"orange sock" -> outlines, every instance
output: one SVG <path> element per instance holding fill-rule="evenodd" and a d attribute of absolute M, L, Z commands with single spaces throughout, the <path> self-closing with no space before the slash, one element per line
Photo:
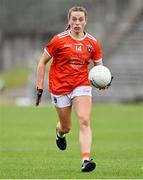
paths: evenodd
<path fill-rule="evenodd" d="M 84 160 L 89 160 L 90 156 L 90 152 L 82 152 L 82 162 L 84 162 Z"/>

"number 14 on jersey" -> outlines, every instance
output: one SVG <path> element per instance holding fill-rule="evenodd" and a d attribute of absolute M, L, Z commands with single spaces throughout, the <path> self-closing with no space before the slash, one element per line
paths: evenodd
<path fill-rule="evenodd" d="M 82 52 L 82 46 L 80 45 L 75 45 L 76 49 L 76 51 L 81 52 Z"/>

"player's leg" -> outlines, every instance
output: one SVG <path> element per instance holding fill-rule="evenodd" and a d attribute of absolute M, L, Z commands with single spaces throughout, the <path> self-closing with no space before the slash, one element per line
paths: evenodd
<path fill-rule="evenodd" d="M 57 129 L 60 136 L 62 136 L 70 131 L 71 127 L 71 106 L 67 106 L 69 107 L 60 108 L 56 107 L 57 115 L 58 113 L 59 120 L 57 124 Z"/>
<path fill-rule="evenodd" d="M 89 160 L 90 156 L 91 147 L 92 139 L 92 134 L 90 124 L 90 116 L 92 104 L 92 101 L 91 96 L 78 96 L 73 98 L 73 105 L 75 108 L 78 120 L 80 132 L 79 130 L 79 139 L 81 147 L 82 159 L 83 167 L 82 165 L 82 170 L 83 172 L 87 172 L 92 171 L 95 167 L 95 163 L 93 161 Z"/>
<path fill-rule="evenodd" d="M 86 156 L 90 156 L 87 154 L 90 153 L 91 148 L 92 136 L 90 125 L 90 121 L 91 105 L 91 97 L 89 96 L 78 96 L 73 99 L 73 105 L 76 111 L 77 116 L 80 130 L 79 135 L 79 139 L 81 147 L 81 149 L 82 153 L 86 153 Z"/>
<path fill-rule="evenodd" d="M 68 107 L 61 108 L 57 108 L 56 106 L 57 113 L 59 118 L 58 124 L 57 122 L 56 133 L 56 143 L 60 150 L 65 150 L 67 146 L 67 144 L 65 134 L 69 132 L 71 128 L 71 106 Z"/>
<path fill-rule="evenodd" d="M 67 145 L 66 141 L 65 134 L 68 133 L 71 128 L 71 111 L 72 107 L 71 105 L 71 101 L 68 97 L 67 95 L 57 95 L 51 94 L 52 102 L 55 106 L 58 116 L 59 121 L 58 121 L 56 129 L 56 141 L 57 145 L 61 150 L 65 150 Z"/>

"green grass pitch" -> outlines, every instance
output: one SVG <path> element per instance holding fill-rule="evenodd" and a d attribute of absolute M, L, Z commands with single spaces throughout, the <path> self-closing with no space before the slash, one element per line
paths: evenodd
<path fill-rule="evenodd" d="M 72 112 L 73 123 L 71 132 L 67 135 L 68 145 L 67 150 L 63 152 L 57 149 L 55 142 L 55 128 L 57 121 L 56 113 L 54 107 L 49 106 L 37 107 L 27 107 L 5 106 L 0 106 L 0 178 L 3 179 L 60 179 L 93 179 L 97 178 L 100 179 L 106 178 L 110 179 L 112 178 L 116 179 L 118 178 L 139 179 L 143 178 L 143 105 L 94 105 L 91 118 L 92 120 L 93 137 L 92 152 L 92 156 L 97 164 L 96 170 L 90 173 L 80 173 L 81 165 L 81 159 L 80 148 L 78 140 L 78 125 L 74 111 Z"/>

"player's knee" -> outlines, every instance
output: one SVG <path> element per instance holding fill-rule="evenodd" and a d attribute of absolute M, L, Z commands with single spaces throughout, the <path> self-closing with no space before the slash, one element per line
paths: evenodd
<path fill-rule="evenodd" d="M 85 116 L 80 116 L 79 119 L 80 119 L 80 123 L 81 127 L 86 128 L 84 127 L 89 127 L 89 118 Z"/>

